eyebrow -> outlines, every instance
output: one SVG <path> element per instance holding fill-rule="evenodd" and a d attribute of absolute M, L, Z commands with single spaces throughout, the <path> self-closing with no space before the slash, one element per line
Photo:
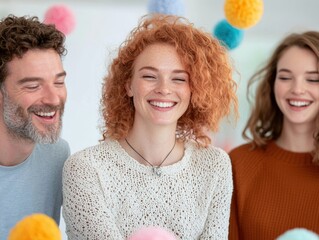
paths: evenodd
<path fill-rule="evenodd" d="M 279 68 L 278 73 L 281 72 L 286 72 L 290 73 L 292 72 L 288 69 L 282 68 L 284 69 L 280 69 Z M 317 71 L 306 71 L 306 74 L 319 74 L 319 72 Z"/>
<path fill-rule="evenodd" d="M 279 69 L 278 72 L 290 72 L 288 73 L 292 72 L 288 69 L 282 68 L 284 69 Z"/>
<path fill-rule="evenodd" d="M 21 85 L 28 82 L 40 81 L 43 80 L 42 78 L 38 77 L 26 77 L 24 78 L 23 78 L 19 80 L 18 79 L 18 84 Z M 66 71 L 63 71 L 63 72 L 56 74 L 56 78 L 57 78 L 61 77 L 66 76 Z"/>
<path fill-rule="evenodd" d="M 145 66 L 141 68 L 137 71 L 141 71 L 146 69 L 147 70 L 160 71 L 156 68 L 151 66 Z M 179 70 L 177 69 L 172 71 L 175 73 L 183 73 L 189 75 L 187 71 L 183 70 Z"/>
<path fill-rule="evenodd" d="M 305 73 L 312 74 L 319 74 L 319 72 L 317 71 L 308 71 Z"/>

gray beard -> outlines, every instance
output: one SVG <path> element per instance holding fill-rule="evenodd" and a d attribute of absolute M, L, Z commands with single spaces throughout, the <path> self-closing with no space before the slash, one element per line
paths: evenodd
<path fill-rule="evenodd" d="M 62 126 L 62 116 L 64 108 L 64 103 L 57 107 L 45 105 L 46 106 L 32 106 L 27 109 L 27 114 L 25 114 L 23 108 L 11 100 L 8 95 L 4 89 L 3 94 L 3 112 L 4 122 L 7 128 L 9 134 L 15 138 L 22 140 L 30 140 L 37 143 L 44 144 L 51 144 L 56 142 L 59 138 L 61 132 Z M 33 124 L 32 119 L 32 112 L 39 111 L 45 111 L 43 112 L 52 111 L 56 110 L 60 110 L 60 117 L 58 123 L 45 126 L 45 131 L 41 131 Z"/>

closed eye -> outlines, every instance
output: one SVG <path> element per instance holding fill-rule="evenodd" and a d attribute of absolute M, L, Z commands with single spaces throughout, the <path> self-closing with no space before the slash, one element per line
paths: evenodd
<path fill-rule="evenodd" d="M 306 81 L 315 83 L 319 82 L 319 79 L 309 79 Z"/>
<path fill-rule="evenodd" d="M 64 80 L 63 82 L 55 82 L 55 86 L 56 85 L 61 87 L 65 85 L 65 84 Z"/>
<path fill-rule="evenodd" d="M 38 85 L 28 85 L 24 87 L 29 90 L 34 90 L 38 88 L 40 86 Z"/>
<path fill-rule="evenodd" d="M 150 75 L 143 75 L 142 78 L 147 79 L 156 79 L 154 76 Z"/>
<path fill-rule="evenodd" d="M 187 80 L 180 78 L 174 78 L 173 81 L 185 82 Z"/>
<path fill-rule="evenodd" d="M 288 77 L 278 77 L 278 79 L 283 80 L 290 80 L 292 78 Z"/>

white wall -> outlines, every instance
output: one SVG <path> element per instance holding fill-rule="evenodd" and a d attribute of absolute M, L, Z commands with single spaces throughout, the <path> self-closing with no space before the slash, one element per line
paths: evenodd
<path fill-rule="evenodd" d="M 64 59 L 64 65 L 67 72 L 67 78 L 68 98 L 65 111 L 63 131 L 62 135 L 70 144 L 72 153 L 97 143 L 101 136 L 98 129 L 99 119 L 99 104 L 102 78 L 107 70 L 107 63 L 118 46 L 125 38 L 131 29 L 136 26 L 139 18 L 147 12 L 146 6 L 147 0 L 108 0 L 74 1 L 68 0 L 67 4 L 75 13 L 77 25 L 73 33 L 67 36 L 66 44 L 69 52 Z M 265 12 L 261 22 L 252 28 L 247 30 L 242 44 L 230 53 L 236 68 L 240 75 L 233 75 L 238 83 L 238 93 L 241 118 L 237 125 L 233 127 L 225 123 L 221 125 L 220 133 L 216 135 L 215 143 L 228 149 L 243 142 L 240 135 L 246 120 L 249 110 L 246 100 L 246 84 L 247 80 L 266 58 L 279 39 L 289 31 L 311 29 L 318 30 L 318 14 L 316 14 L 319 4 L 319 0 L 308 0 L 307 4 L 300 5 L 298 0 L 279 0 L 280 4 L 287 3 L 283 8 L 269 3 L 277 5 L 278 1 L 267 0 L 265 4 Z M 223 7 L 223 0 L 185 0 L 186 16 L 199 27 L 211 32 L 216 23 L 224 18 Z M 44 13 L 56 1 L 16 0 L 0 0 L 0 18 L 10 13 L 17 15 L 36 15 L 43 19 Z M 64 222 L 62 221 L 60 229 L 64 232 Z M 283 29 L 277 29 L 282 25 Z M 65 233 L 62 239 L 66 239 Z"/>

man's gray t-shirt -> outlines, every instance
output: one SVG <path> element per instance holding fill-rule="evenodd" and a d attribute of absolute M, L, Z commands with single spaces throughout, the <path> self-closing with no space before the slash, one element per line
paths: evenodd
<path fill-rule="evenodd" d="M 70 149 L 68 144 L 65 140 L 61 139 L 54 144 L 36 144 L 32 153 L 25 161 L 18 165 L 8 167 L 4 166 L 0 166 L 0 240 L 5 240 L 13 226 L 19 221 L 25 217 L 34 213 L 43 213 L 53 218 L 59 225 L 60 217 L 60 213 L 62 202 L 62 171 L 64 163 L 70 154 Z"/>

